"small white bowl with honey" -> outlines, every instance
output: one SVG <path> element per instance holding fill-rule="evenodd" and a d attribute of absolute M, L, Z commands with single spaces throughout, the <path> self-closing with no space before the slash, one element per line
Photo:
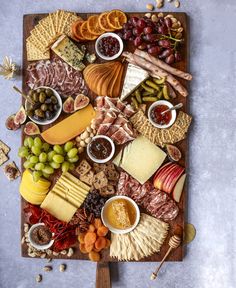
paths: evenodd
<path fill-rule="evenodd" d="M 138 224 L 140 219 L 140 211 L 138 205 L 130 198 L 126 196 L 115 196 L 107 200 L 102 210 L 101 215 L 102 220 L 105 226 L 109 228 L 110 231 L 116 234 L 123 234 L 131 232 Z"/>

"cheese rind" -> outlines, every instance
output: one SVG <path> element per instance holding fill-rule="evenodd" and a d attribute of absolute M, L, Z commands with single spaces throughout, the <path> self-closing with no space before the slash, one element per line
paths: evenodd
<path fill-rule="evenodd" d="M 95 117 L 96 113 L 92 106 L 93 105 L 88 105 L 88 106 L 76 112 L 72 115 L 66 118 L 45 131 L 41 133 L 42 138 L 48 143 L 53 145 L 58 144 L 63 144 L 68 141 L 74 138 L 84 131 L 87 126 L 89 126 L 93 118 Z"/>
<path fill-rule="evenodd" d="M 125 147 L 123 151 L 123 157 L 119 154 L 117 155 L 118 159 L 115 158 L 113 162 L 115 164 L 119 163 L 119 166 L 122 168 L 134 178 L 142 184 L 144 184 L 155 172 L 162 164 L 166 157 L 166 153 L 157 146 L 152 143 L 146 138 L 142 136 L 138 136 L 135 140 Z"/>

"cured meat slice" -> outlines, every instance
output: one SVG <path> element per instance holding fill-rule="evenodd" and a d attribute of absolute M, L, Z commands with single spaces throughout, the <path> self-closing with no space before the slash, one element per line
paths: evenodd
<path fill-rule="evenodd" d="M 111 137 L 112 140 L 119 145 L 123 144 L 134 139 L 134 137 L 133 137 L 127 133 L 123 127 L 120 127 Z"/>

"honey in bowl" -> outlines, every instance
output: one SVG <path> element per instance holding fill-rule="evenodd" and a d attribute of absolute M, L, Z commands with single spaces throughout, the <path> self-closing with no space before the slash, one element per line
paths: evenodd
<path fill-rule="evenodd" d="M 104 211 L 104 215 L 106 219 L 113 228 L 118 229 L 127 229 L 133 226 L 136 220 L 137 215 L 136 213 L 136 209 L 133 204 L 129 201 L 125 199 L 116 199 L 107 204 L 107 205 Z"/>

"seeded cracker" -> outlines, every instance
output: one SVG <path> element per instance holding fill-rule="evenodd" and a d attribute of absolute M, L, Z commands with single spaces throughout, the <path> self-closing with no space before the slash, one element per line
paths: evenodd
<path fill-rule="evenodd" d="M 91 166 L 90 165 L 86 160 L 82 160 L 78 167 L 76 168 L 76 172 L 80 175 L 82 176 L 86 174 L 91 170 Z"/>
<path fill-rule="evenodd" d="M 9 159 L 4 152 L 3 149 L 0 149 L 0 166 L 5 163 L 5 162 L 9 160 Z"/>
<path fill-rule="evenodd" d="M 14 162 L 12 162 L 10 163 L 6 165 L 5 165 L 4 169 L 4 173 L 10 182 L 11 181 L 12 181 L 19 177 L 21 174 L 18 168 Z"/>
<path fill-rule="evenodd" d="M 79 179 L 89 185 L 93 185 L 94 172 L 90 170 L 86 175 L 81 175 L 79 178 Z"/>
<path fill-rule="evenodd" d="M 64 29 L 64 33 L 68 36 L 70 37 L 72 36 L 71 25 L 76 21 L 80 19 L 82 20 L 82 19 L 74 14 L 71 14 L 71 15 L 68 19 Z"/>
<path fill-rule="evenodd" d="M 93 180 L 93 184 L 96 189 L 99 189 L 104 187 L 108 185 L 108 180 L 104 172 L 102 171 L 100 172 L 95 175 L 94 176 Z"/>
<path fill-rule="evenodd" d="M 45 53 L 43 53 L 40 51 L 33 45 L 29 42 L 26 43 L 27 57 L 27 61 L 34 61 L 50 59 L 50 52 L 48 51 Z"/>
<path fill-rule="evenodd" d="M 10 147 L 6 145 L 3 141 L 0 140 L 0 150 L 1 148 L 6 155 L 9 153 L 10 149 Z"/>

